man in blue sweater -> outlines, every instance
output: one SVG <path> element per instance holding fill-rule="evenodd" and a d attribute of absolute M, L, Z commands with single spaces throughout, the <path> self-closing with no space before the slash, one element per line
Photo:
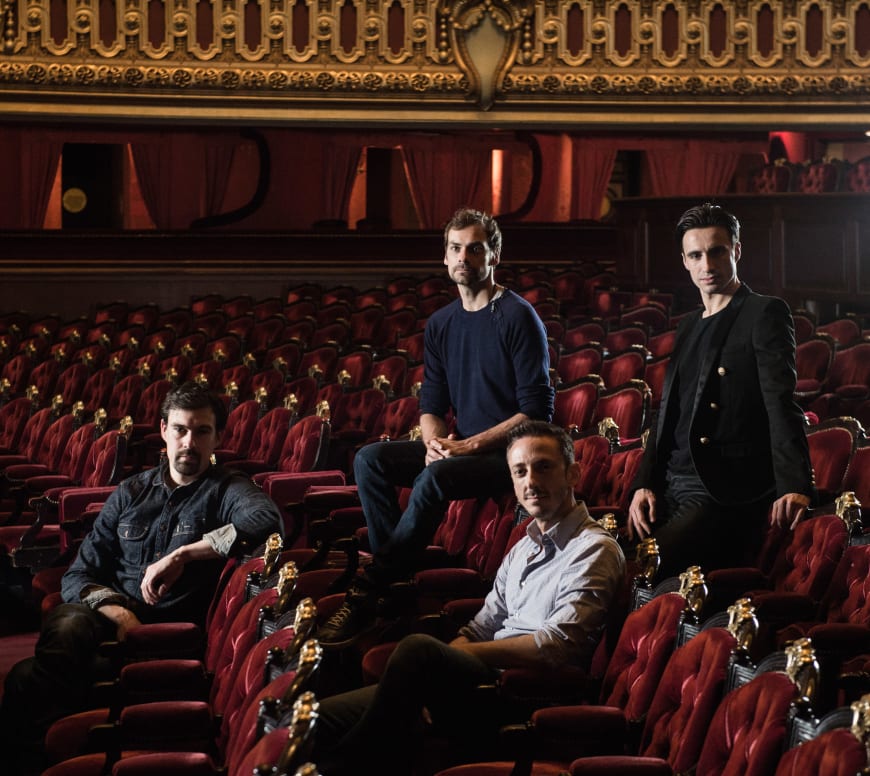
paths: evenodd
<path fill-rule="evenodd" d="M 500 260 L 501 234 L 495 219 L 477 210 L 463 209 L 456 212 L 445 228 L 445 265 L 458 290 L 458 299 L 431 315 L 425 328 L 424 379 L 420 400 L 422 441 L 376 443 L 363 448 L 355 457 L 354 472 L 374 554 L 373 562 L 349 591 L 343 605 L 318 632 L 320 642 L 337 646 L 351 643 L 375 621 L 378 598 L 386 593 L 391 583 L 408 578 L 419 568 L 422 554 L 442 519 L 450 500 L 502 494 L 511 490 L 511 480 L 505 457 L 506 441 L 511 430 L 525 420 L 551 420 L 555 395 L 549 381 L 549 360 L 545 329 L 533 308 L 521 297 L 495 282 L 494 271 Z M 400 509 L 395 486 L 412 487 L 407 509 Z M 454 424 L 447 419 L 452 408 Z"/>

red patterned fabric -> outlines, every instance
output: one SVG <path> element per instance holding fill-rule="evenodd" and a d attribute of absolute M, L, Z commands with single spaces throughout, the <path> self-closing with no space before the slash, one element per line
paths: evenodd
<path fill-rule="evenodd" d="M 870 444 L 856 448 L 850 459 L 842 485 L 843 491 L 853 491 L 858 499 L 862 504 L 870 504 Z"/>
<path fill-rule="evenodd" d="M 866 625 L 870 625 L 870 545 L 861 545 L 846 548 L 834 573 L 827 593 L 822 602 L 822 610 L 826 612 L 826 622 L 831 623 L 841 623 L 845 622 Z"/>
<path fill-rule="evenodd" d="M 607 334 L 604 341 L 605 347 L 612 353 L 616 353 L 627 350 L 633 345 L 646 345 L 648 337 L 645 329 L 639 326 L 627 325 L 620 328 L 613 328 Z"/>
<path fill-rule="evenodd" d="M 645 384 L 635 382 L 628 385 L 617 386 L 600 394 L 593 417 L 593 423 L 609 416 L 617 423 L 621 439 L 634 439 L 639 437 L 644 430 L 647 419 L 651 393 Z"/>
<path fill-rule="evenodd" d="M 307 351 L 302 358 L 300 363 L 298 372 L 302 375 L 307 375 L 311 367 L 316 365 L 320 370 L 322 374 L 319 379 L 325 382 L 332 382 L 335 378 L 335 368 L 338 357 L 338 349 L 334 346 L 328 345 L 324 345 L 312 350 Z"/>
<path fill-rule="evenodd" d="M 43 361 L 33 369 L 27 381 L 29 386 L 35 386 L 42 400 L 46 402 L 54 395 L 53 391 L 60 371 L 60 363 L 52 358 Z"/>
<path fill-rule="evenodd" d="M 701 632 L 673 653 L 664 671 L 647 714 L 641 746 L 641 755 L 660 757 L 668 762 L 676 773 L 689 772 L 698 760 L 713 716 L 721 699 L 728 663 L 737 641 L 726 629 L 712 628 Z"/>
<path fill-rule="evenodd" d="M 567 329 L 564 335 L 562 344 L 566 351 L 574 350 L 584 345 L 594 342 L 603 343 L 606 335 L 603 325 L 597 322 L 588 322 Z"/>
<path fill-rule="evenodd" d="M 598 486 L 587 503 L 588 506 L 605 508 L 621 511 L 627 510 L 629 497 L 629 487 L 633 479 L 643 453 L 643 448 L 637 447 L 629 450 L 619 451 L 610 455 L 602 468 L 602 472 L 599 478 Z"/>
<path fill-rule="evenodd" d="M 241 403 L 230 413 L 220 440 L 221 447 L 213 452 L 219 462 L 246 457 L 258 420 L 260 408 L 258 402 L 252 399 Z"/>
<path fill-rule="evenodd" d="M 572 383 L 561 386 L 555 392 L 553 423 L 565 429 L 576 427 L 580 432 L 590 428 L 598 399 L 600 389 L 598 381 L 581 378 Z"/>
<path fill-rule="evenodd" d="M 80 400 L 84 403 L 86 413 L 93 413 L 98 409 L 106 407 L 117 377 L 116 373 L 111 368 L 105 368 L 97 371 L 86 381 L 82 389 Z"/>
<path fill-rule="evenodd" d="M 314 416 L 308 416 L 300 420 L 291 427 L 284 441 L 279 457 L 278 470 L 282 472 L 302 472 L 312 470 L 317 462 L 324 432 L 327 442 L 329 429 L 321 418 Z"/>
<path fill-rule="evenodd" d="M 835 515 L 820 515 L 799 523 L 792 533 L 790 539 L 781 552 L 770 573 L 770 583 L 775 590 L 797 593 L 808 597 L 814 601 L 819 601 L 828 588 L 835 570 L 848 542 L 848 533 L 845 523 Z"/>
<path fill-rule="evenodd" d="M 109 423 L 116 423 L 126 416 L 132 416 L 136 409 L 140 398 L 145 386 L 145 379 L 140 374 L 132 374 L 121 379 L 113 388 L 106 409 Z"/>
<path fill-rule="evenodd" d="M 789 750 L 783 755 L 775 772 L 775 776 L 853 776 L 863 771 L 867 764 L 867 757 L 864 747 L 848 729 L 838 728 L 826 732 L 813 739 Z"/>
<path fill-rule="evenodd" d="M 250 699 L 264 688 L 264 668 L 270 650 L 275 649 L 285 650 L 296 636 L 293 627 L 286 627 L 276 631 L 267 637 L 255 642 L 247 652 L 231 684 L 222 709 L 221 739 L 225 747 L 232 738 L 234 731 L 238 725 L 240 718 L 244 713 Z"/>
<path fill-rule="evenodd" d="M 792 172 L 791 166 L 785 165 L 770 164 L 761 169 L 752 179 L 752 188 L 757 193 L 774 193 L 787 192 L 791 190 Z"/>
<path fill-rule="evenodd" d="M 813 468 L 815 483 L 818 490 L 827 494 L 839 494 L 854 447 L 854 437 L 848 428 L 840 426 L 819 427 L 811 428 L 807 435 L 811 463 Z"/>
<path fill-rule="evenodd" d="M 385 404 L 379 424 L 375 427 L 374 436 L 393 440 L 408 436 L 412 428 L 419 424 L 419 402 L 417 398 L 412 396 L 403 396 Z"/>
<path fill-rule="evenodd" d="M 564 352 L 560 355 L 559 362 L 557 366 L 557 373 L 562 383 L 569 384 L 574 382 L 591 374 L 600 374 L 603 357 L 602 349 L 597 346 L 583 346 L 575 350 Z"/>
<path fill-rule="evenodd" d="M 797 188 L 801 193 L 820 193 L 837 191 L 840 187 L 841 167 L 835 163 L 818 161 L 808 165 L 799 173 Z"/>
<path fill-rule="evenodd" d="M 650 332 L 661 332 L 669 327 L 668 315 L 664 306 L 657 303 L 648 303 L 642 305 L 625 309 L 620 316 L 620 322 L 622 326 L 638 323 L 648 328 Z M 638 341 L 637 344 L 647 345 L 647 337 L 642 341 Z"/>
<path fill-rule="evenodd" d="M 870 192 L 870 156 L 863 158 L 852 164 L 847 173 L 846 180 L 846 187 L 848 191 L 855 192 Z"/>
<path fill-rule="evenodd" d="M 625 384 L 631 380 L 643 378 L 646 363 L 644 354 L 635 349 L 605 357 L 602 362 L 599 373 L 607 387 L 612 389 Z"/>
<path fill-rule="evenodd" d="M 55 387 L 55 394 L 60 394 L 63 398 L 63 403 L 64 407 L 69 407 L 79 400 L 89 373 L 88 367 L 82 363 L 74 363 L 62 371 L 58 377 Z"/>
<path fill-rule="evenodd" d="M 685 605 L 685 599 L 675 592 L 658 596 L 628 615 L 604 676 L 600 696 L 600 704 L 624 709 L 626 719 L 638 721 L 644 719 L 664 670 L 673 651 L 678 624 Z"/>
<path fill-rule="evenodd" d="M 27 420 L 19 440 L 18 451 L 13 453 L 0 455 L 0 470 L 4 470 L 7 466 L 30 462 L 36 459 L 42 441 L 53 420 L 50 408 L 45 408 L 35 413 Z"/>
<path fill-rule="evenodd" d="M 276 468 L 280 454 L 288 433 L 293 415 L 290 410 L 281 407 L 270 410 L 256 424 L 246 458 L 228 461 L 226 466 L 251 474 Z"/>
<path fill-rule="evenodd" d="M 832 337 L 838 348 L 843 348 L 852 345 L 861 340 L 861 330 L 857 321 L 852 318 L 842 318 L 816 327 L 816 332 L 828 335 Z"/>
<path fill-rule="evenodd" d="M 34 405 L 29 399 L 22 397 L 9 401 L 0 408 L 0 454 L 8 454 L 16 451 L 27 421 L 31 414 Z"/>
<path fill-rule="evenodd" d="M 705 730 L 704 743 L 695 776 L 760 776 L 773 773 L 779 757 L 786 731 L 786 718 L 795 694 L 795 687 L 785 674 L 768 672 L 760 675 L 747 684 L 729 693 L 721 703 L 710 725 Z"/>

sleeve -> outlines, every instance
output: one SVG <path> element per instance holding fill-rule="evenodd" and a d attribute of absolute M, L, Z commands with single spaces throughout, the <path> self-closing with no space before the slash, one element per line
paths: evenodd
<path fill-rule="evenodd" d="M 438 344 L 440 327 L 437 319 L 430 318 L 424 330 L 424 377 L 420 397 L 420 414 L 429 414 L 442 418 L 446 416 L 451 406 L 446 369 L 442 357 L 441 349 Z"/>
<path fill-rule="evenodd" d="M 234 525 L 229 524 L 204 534 L 203 538 L 211 547 L 216 553 L 224 557 L 228 556 L 237 539 L 238 535 Z"/>
<path fill-rule="evenodd" d="M 245 541 L 254 546 L 263 542 L 271 533 L 278 532 L 283 536 L 283 520 L 276 504 L 247 478 L 241 475 L 233 475 L 228 481 L 219 505 L 218 519 L 221 526 L 232 526 L 235 530 L 235 539 Z M 220 533 L 219 527 L 217 535 L 206 538 L 221 555 L 228 532 Z"/>
<path fill-rule="evenodd" d="M 575 555 L 563 574 L 551 612 L 534 636 L 545 662 L 555 665 L 587 659 L 594 650 L 604 628 L 609 608 L 624 578 L 625 564 L 622 552 L 613 538 L 595 532 L 574 551 Z"/>
<path fill-rule="evenodd" d="M 91 530 L 84 539 L 74 560 L 62 578 L 61 593 L 65 603 L 83 603 L 93 608 L 106 603 L 126 604 L 127 598 L 113 588 L 118 558 L 122 557 L 117 535 L 118 521 L 130 500 L 130 495 L 126 488 L 120 486 L 111 493 L 100 512 Z"/>
<path fill-rule="evenodd" d="M 789 493 L 801 493 L 811 497 L 814 493 L 812 471 L 802 411 L 794 400 L 796 381 L 794 328 L 790 312 L 782 300 L 774 298 L 769 300 L 753 329 L 752 338 L 762 396 L 769 422 L 771 450 L 777 497 Z"/>
<path fill-rule="evenodd" d="M 538 315 L 530 305 L 519 303 L 511 319 L 507 334 L 507 345 L 513 361 L 513 367 L 516 378 L 516 399 L 519 411 L 532 419 L 551 421 L 553 416 L 555 392 L 551 385 L 549 370 L 550 365 L 546 331 Z"/>
<path fill-rule="evenodd" d="M 505 603 L 505 591 L 507 571 L 516 550 L 515 546 L 500 565 L 492 588 L 485 598 L 484 605 L 470 622 L 458 632 L 472 641 L 481 642 L 493 640 L 495 633 L 501 629 L 507 617 L 507 609 Z"/>

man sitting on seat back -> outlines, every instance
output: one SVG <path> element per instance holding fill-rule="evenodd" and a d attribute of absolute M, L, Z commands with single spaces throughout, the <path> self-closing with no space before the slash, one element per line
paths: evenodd
<path fill-rule="evenodd" d="M 420 400 L 422 441 L 375 443 L 364 448 L 355 456 L 354 471 L 375 560 L 349 591 L 345 603 L 317 634 L 322 643 L 336 645 L 348 645 L 375 621 L 377 599 L 395 582 L 406 578 L 418 570 L 423 551 L 433 537 L 450 500 L 507 493 L 511 486 L 503 452 L 508 432 L 525 419 L 552 419 L 554 396 L 549 377 L 549 359 L 545 328 L 532 306 L 521 297 L 495 282 L 494 271 L 500 260 L 501 233 L 493 217 L 475 210 L 461 209 L 453 217 L 444 230 L 445 263 L 460 297 L 431 315 L 425 327 L 424 378 Z M 412 487 L 409 504 L 403 512 L 398 503 L 395 486 Z M 455 416 L 455 431 L 449 432 L 447 419 L 451 408 Z"/>

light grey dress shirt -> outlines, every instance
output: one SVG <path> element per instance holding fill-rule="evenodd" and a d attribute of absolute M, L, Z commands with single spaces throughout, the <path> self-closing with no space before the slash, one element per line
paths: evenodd
<path fill-rule="evenodd" d="M 481 610 L 459 633 L 474 641 L 489 641 L 529 634 L 533 635 L 545 661 L 555 665 L 586 660 L 590 656 L 602 633 L 608 609 L 624 578 L 625 560 L 620 547 L 610 534 L 589 516 L 583 502 L 558 523 L 542 534 L 535 521 L 530 522 L 526 535 L 509 552 L 499 567 L 494 584 Z"/>

